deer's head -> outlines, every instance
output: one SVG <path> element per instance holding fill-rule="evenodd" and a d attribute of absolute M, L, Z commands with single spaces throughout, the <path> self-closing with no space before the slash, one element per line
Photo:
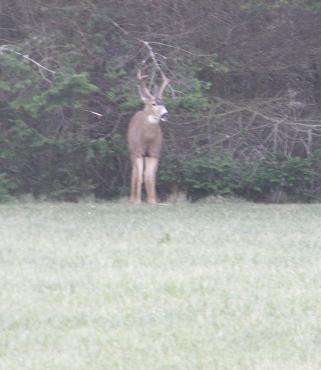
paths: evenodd
<path fill-rule="evenodd" d="M 141 75 L 140 69 L 137 74 L 137 77 L 139 81 L 139 93 L 140 97 L 144 103 L 144 112 L 146 112 L 147 120 L 151 123 L 159 123 L 159 121 L 166 121 L 168 112 L 164 104 L 163 99 L 163 93 L 166 87 L 170 82 L 170 81 L 162 71 L 161 74 L 163 80 L 161 86 L 154 95 L 152 94 L 147 87 L 145 82 L 148 75 Z"/>

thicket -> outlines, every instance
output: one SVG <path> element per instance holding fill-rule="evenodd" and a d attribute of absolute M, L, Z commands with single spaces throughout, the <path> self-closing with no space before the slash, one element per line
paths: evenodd
<path fill-rule="evenodd" d="M 229 158 L 197 158 L 187 161 L 179 161 L 172 158 L 165 158 L 169 161 L 161 168 L 160 175 L 161 183 L 167 191 L 176 186 L 186 192 L 189 197 L 194 200 L 211 195 L 230 195 L 258 201 L 284 202 L 289 201 L 313 201 L 321 199 L 321 151 L 317 151 L 307 157 L 287 157 L 276 155 L 272 155 L 260 160 L 248 162 Z"/>
<path fill-rule="evenodd" d="M 125 0 L 121 2 L 104 0 L 36 0 L 32 1 L 2 0 L 0 4 L 0 200 L 27 193 L 36 197 L 63 200 L 76 200 L 85 195 L 107 198 L 127 195 L 130 169 L 125 139 L 126 126 L 130 117 L 141 105 L 137 95 L 136 71 L 144 59 L 149 66 L 148 53 L 141 40 L 149 42 L 163 70 L 173 80 L 166 101 L 171 120 L 163 126 L 165 145 L 159 173 L 159 190 L 163 197 L 175 188 L 186 192 L 193 200 L 209 195 L 235 195 L 256 200 L 282 201 L 291 200 L 312 201 L 321 199 L 321 53 L 319 35 L 321 23 L 321 2 L 314 0 L 281 1 L 241 0 L 203 0 L 196 2 L 192 0 Z"/>

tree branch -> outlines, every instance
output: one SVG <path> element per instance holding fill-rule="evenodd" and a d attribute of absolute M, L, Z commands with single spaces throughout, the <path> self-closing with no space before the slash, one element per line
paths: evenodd
<path fill-rule="evenodd" d="M 11 47 L 13 46 L 7 45 L 4 45 L 0 46 L 0 55 L 4 52 L 9 52 L 20 56 L 24 59 L 34 64 L 40 69 L 44 70 L 51 73 L 51 74 L 55 74 L 56 72 L 44 66 L 38 62 L 28 56 L 28 55 L 18 52 Z M 42 76 L 43 78 L 43 73 Z"/>

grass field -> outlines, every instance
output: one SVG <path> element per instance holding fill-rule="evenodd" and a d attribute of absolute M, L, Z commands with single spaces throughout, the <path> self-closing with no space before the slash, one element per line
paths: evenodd
<path fill-rule="evenodd" d="M 122 203 L 60 204 L 12 204 L 0 206 L 0 370 L 26 369 L 35 370 L 54 369 L 58 370 L 89 369 L 177 370 L 202 369 L 314 370 L 321 369 L 321 205 L 259 205 L 240 203 L 170 205 L 151 208 L 146 206 L 132 207 Z"/>

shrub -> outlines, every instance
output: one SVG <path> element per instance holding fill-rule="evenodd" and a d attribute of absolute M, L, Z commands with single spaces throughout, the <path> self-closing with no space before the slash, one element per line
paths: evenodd
<path fill-rule="evenodd" d="M 17 187 L 17 185 L 14 181 L 10 179 L 8 175 L 4 173 L 0 173 L 0 202 L 4 202 L 10 200 L 12 196 L 14 191 Z"/>
<path fill-rule="evenodd" d="M 210 195 L 225 195 L 229 194 L 243 197 L 247 199 L 258 201 L 266 201 L 276 191 L 283 191 L 291 201 L 321 201 L 321 151 L 317 151 L 310 156 L 303 158 L 297 157 L 271 156 L 255 162 L 248 162 L 227 158 L 215 158 L 205 157 L 189 160 L 183 160 L 167 157 L 161 164 L 159 178 L 161 188 L 168 190 L 174 184 L 186 191 L 191 199 L 198 199 Z"/>

